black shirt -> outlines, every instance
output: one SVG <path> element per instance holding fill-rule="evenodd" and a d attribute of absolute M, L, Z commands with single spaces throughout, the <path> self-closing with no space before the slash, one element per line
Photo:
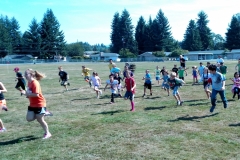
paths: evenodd
<path fill-rule="evenodd" d="M 62 81 L 67 81 L 67 72 L 63 71 L 59 71 L 59 75 Z"/>
<path fill-rule="evenodd" d="M 17 72 L 16 75 L 17 79 L 18 77 L 18 82 L 21 82 L 25 84 L 25 81 L 21 72 Z"/>
<path fill-rule="evenodd" d="M 177 76 L 178 74 L 178 68 L 174 68 L 176 67 L 172 68 L 172 71 L 176 73 Z"/>
<path fill-rule="evenodd" d="M 123 82 L 123 80 L 119 75 L 118 77 L 114 77 L 114 80 L 118 80 L 118 84 L 120 84 L 122 79 Z"/>

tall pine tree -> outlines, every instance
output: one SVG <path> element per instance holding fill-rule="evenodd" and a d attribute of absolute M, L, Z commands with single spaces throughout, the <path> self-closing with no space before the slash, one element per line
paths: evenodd
<path fill-rule="evenodd" d="M 2 15 L 0 18 L 0 57 L 2 58 L 6 56 L 9 52 L 10 44 L 11 40 L 7 29 L 5 23 L 4 17 Z"/>
<path fill-rule="evenodd" d="M 111 46 L 110 48 L 111 52 L 116 53 L 118 53 L 121 48 L 122 48 L 123 44 L 122 38 L 120 32 L 120 18 L 119 13 L 115 13 L 112 21 L 111 27 L 112 31 L 110 36 L 111 42 Z"/>
<path fill-rule="evenodd" d="M 29 30 L 27 31 L 23 34 L 23 39 L 22 37 L 23 41 L 24 51 L 26 53 L 30 53 L 35 57 L 40 57 L 41 45 L 41 41 L 40 28 L 39 24 L 38 24 L 36 19 L 34 18 L 31 22 L 29 26 Z"/>
<path fill-rule="evenodd" d="M 152 19 L 150 15 L 147 25 L 146 23 L 146 26 L 144 32 L 144 40 L 145 38 L 144 43 L 144 51 L 146 52 L 150 51 L 154 51 L 154 44 L 152 40 L 153 31 L 152 30 L 152 22 L 153 24 Z"/>
<path fill-rule="evenodd" d="M 143 17 L 141 16 L 139 19 L 138 23 L 135 30 L 135 38 L 138 44 L 138 54 L 140 54 L 144 52 L 144 47 L 145 37 L 144 32 L 145 34 L 146 23 Z"/>
<path fill-rule="evenodd" d="M 198 51 L 202 49 L 202 46 L 200 37 L 199 32 L 197 28 L 194 20 L 190 20 L 189 24 L 184 35 L 184 39 L 182 43 L 182 48 L 189 51 Z"/>
<path fill-rule="evenodd" d="M 65 45 L 66 43 L 64 39 L 65 37 L 63 31 L 60 31 L 60 25 L 58 21 L 54 15 L 52 10 L 51 9 L 47 9 L 47 11 L 44 15 L 43 19 L 41 22 L 40 27 L 41 41 L 42 39 L 41 48 L 41 58 L 47 58 L 45 57 L 53 58 L 55 54 L 56 55 L 65 55 L 64 48 L 65 50 Z"/>
<path fill-rule="evenodd" d="M 212 42 L 213 42 L 210 28 L 207 25 L 209 21 L 210 20 L 207 20 L 208 17 L 206 13 L 202 11 L 198 14 L 197 25 L 197 29 L 198 29 L 201 40 L 202 46 L 202 50 L 208 50 L 213 48 L 213 46 Z"/>
<path fill-rule="evenodd" d="M 237 17 L 238 16 L 232 16 L 231 22 L 228 29 L 227 28 L 226 38 L 226 42 L 225 47 L 230 50 L 235 49 L 239 49 L 240 47 L 240 22 Z"/>

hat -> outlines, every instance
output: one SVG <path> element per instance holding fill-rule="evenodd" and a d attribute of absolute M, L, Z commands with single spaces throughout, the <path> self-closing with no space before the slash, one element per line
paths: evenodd
<path fill-rule="evenodd" d="M 15 67 L 13 71 L 19 71 L 20 70 L 19 67 Z"/>
<path fill-rule="evenodd" d="M 202 64 L 202 62 L 199 63 Z"/>

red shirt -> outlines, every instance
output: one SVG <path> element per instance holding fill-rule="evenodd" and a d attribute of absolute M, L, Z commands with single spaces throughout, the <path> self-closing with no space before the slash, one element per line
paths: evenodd
<path fill-rule="evenodd" d="M 46 101 L 42 94 L 41 88 L 39 82 L 36 80 L 32 80 L 34 81 L 28 82 L 28 87 L 29 91 L 33 92 L 31 93 L 36 93 L 40 95 L 37 97 L 29 97 L 30 105 L 30 107 L 46 107 Z"/>
<path fill-rule="evenodd" d="M 131 89 L 135 84 L 135 81 L 133 77 L 130 77 L 125 79 L 126 89 L 128 91 L 130 91 L 134 94 L 135 94 L 135 87 L 133 91 L 131 91 Z"/>

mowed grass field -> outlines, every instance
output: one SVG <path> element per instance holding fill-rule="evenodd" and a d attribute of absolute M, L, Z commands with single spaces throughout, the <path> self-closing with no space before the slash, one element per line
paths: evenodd
<path fill-rule="evenodd" d="M 101 88 L 104 87 L 109 74 L 108 63 L 65 63 L 39 64 L 1 65 L 0 70 L 1 80 L 8 91 L 5 95 L 9 110 L 8 112 L 1 111 L 0 116 L 4 123 L 8 131 L 0 134 L 0 159 L 20 160 L 39 159 L 47 160 L 58 159 L 82 159 L 86 160 L 105 159 L 195 159 L 240 159 L 240 104 L 236 97 L 233 101 L 231 92 L 232 82 L 228 79 L 233 77 L 235 70 L 236 61 L 227 61 L 228 71 L 226 85 L 226 94 L 229 104 L 229 108 L 224 109 L 219 94 L 216 110 L 212 113 L 208 112 L 211 104 L 207 98 L 202 85 L 192 85 L 191 67 L 195 65 L 199 66 L 199 61 L 190 61 L 186 63 L 189 68 L 187 77 L 185 77 L 186 85 L 179 89 L 181 96 L 184 101 L 183 106 L 176 106 L 176 102 L 170 91 L 170 97 L 156 82 L 153 74 L 154 70 L 158 64 L 161 69 L 163 65 L 170 71 L 175 63 L 179 66 L 179 62 L 136 62 L 136 67 L 135 78 L 137 86 L 135 98 L 135 102 L 136 112 L 130 112 L 130 102 L 121 98 L 116 98 L 114 104 L 109 104 L 110 100 L 110 89 L 106 90 L 98 100 L 95 93 L 83 79 L 81 75 L 81 66 L 84 65 L 98 72 L 102 82 Z M 20 67 L 20 71 L 24 72 L 28 67 L 44 73 L 48 76 L 40 82 L 43 94 L 46 99 L 48 108 L 55 116 L 45 118 L 49 126 L 52 137 L 46 140 L 42 140 L 43 130 L 37 121 L 31 122 L 27 122 L 25 118 L 29 101 L 15 89 L 15 73 L 12 69 L 17 66 Z M 152 76 L 153 88 L 153 94 L 151 97 L 147 89 L 147 96 L 142 99 L 144 82 L 142 79 L 145 73 L 145 69 L 149 69 Z M 69 91 L 65 92 L 63 87 L 60 87 L 57 67 L 61 65 L 70 76 L 70 81 Z M 125 63 L 117 63 L 118 68 L 123 69 Z M 203 62 L 205 66 L 207 62 Z"/>

